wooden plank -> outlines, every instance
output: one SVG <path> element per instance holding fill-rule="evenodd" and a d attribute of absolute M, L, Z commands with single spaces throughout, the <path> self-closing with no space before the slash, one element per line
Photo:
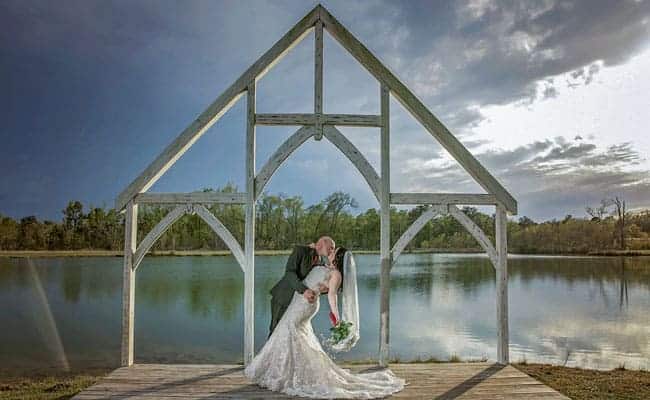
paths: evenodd
<path fill-rule="evenodd" d="M 191 210 L 191 206 L 187 204 L 181 204 L 176 207 L 165 215 L 152 229 L 139 244 L 135 253 L 133 265 L 133 269 L 136 270 L 147 253 L 153 245 L 168 228 L 176 221 Z"/>
<path fill-rule="evenodd" d="M 382 127 L 382 117 L 379 115 L 367 115 L 345 114 L 325 114 L 323 117 L 325 125 L 352 126 L 350 127 Z"/>
<path fill-rule="evenodd" d="M 257 175 L 255 179 L 254 188 L 255 186 L 255 199 L 259 198 L 264 188 L 275 172 L 289 156 L 293 152 L 304 143 L 307 139 L 315 134 L 315 130 L 313 126 L 304 126 L 299 129 L 282 144 L 268 160 Z"/>
<path fill-rule="evenodd" d="M 277 126 L 288 126 L 311 125 L 318 126 L 319 124 L 324 125 L 351 126 L 354 127 L 381 127 L 381 117 L 377 115 L 341 114 L 328 114 L 290 113 L 259 113 L 255 115 L 256 125 Z"/>
<path fill-rule="evenodd" d="M 212 228 L 212 229 L 223 241 L 232 253 L 243 271 L 245 272 L 245 259 L 244 254 L 239 244 L 236 239 L 224 225 L 221 221 L 202 205 L 196 204 L 192 206 L 193 211 Z"/>
<path fill-rule="evenodd" d="M 446 210 L 441 207 L 437 207 L 431 206 L 415 220 L 399 238 L 391 250 L 392 258 L 392 262 L 395 263 L 397 259 L 401 254 L 408 244 L 430 220 L 442 214 L 447 214 Z"/>
<path fill-rule="evenodd" d="M 123 278 L 122 295 L 122 317 L 121 348 L 121 366 L 128 366 L 133 364 L 134 356 L 134 335 L 135 281 L 134 256 L 137 246 L 138 205 L 131 200 L 128 202 L 125 215 L 124 232 Z"/>
<path fill-rule="evenodd" d="M 255 181 L 256 135 L 255 119 L 256 107 L 256 85 L 254 80 L 249 83 L 247 94 L 247 123 L 246 146 L 246 198 L 245 221 L 245 240 L 244 297 L 244 362 L 247 366 L 253 358 L 254 354 L 254 291 L 255 261 L 254 257 L 255 251 L 255 209 L 256 205 L 255 186 Z"/>
<path fill-rule="evenodd" d="M 495 196 L 491 194 L 476 194 L 454 193 L 391 193 L 390 198 L 391 204 L 407 204 L 411 205 L 428 204 L 451 204 L 474 205 L 496 205 L 497 201 Z"/>
<path fill-rule="evenodd" d="M 380 200 L 380 179 L 376 172 L 360 151 L 336 128 L 332 126 L 327 125 L 323 127 L 324 136 L 331 142 L 348 158 L 361 174 L 368 184 L 378 200 Z"/>
<path fill-rule="evenodd" d="M 390 224 L 390 141 L 389 118 L 389 90 L 383 83 L 380 87 L 380 109 L 382 126 L 380 132 L 380 164 L 381 176 L 379 193 L 380 209 L 380 279 L 379 346 L 379 365 L 387 366 L 389 357 L 390 317 L 390 271 L 391 267 L 390 236 L 391 229 Z"/>
<path fill-rule="evenodd" d="M 275 126 L 273 125 L 287 126 L 316 125 L 316 115 L 314 114 L 287 113 L 279 114 L 260 114 L 255 115 L 255 121 L 256 125 L 264 125 Z"/>
<path fill-rule="evenodd" d="M 261 398 L 286 399 L 295 398 L 279 392 L 272 392 L 250 382 L 243 374 L 243 366 L 234 364 L 222 365 L 217 364 L 191 365 L 134 364 L 129 367 L 122 367 L 115 370 L 95 384 L 87 388 L 72 398 L 77 400 L 84 399 L 116 398 L 133 399 L 201 399 L 205 398 L 224 399 L 257 399 Z M 397 399 L 426 398 L 457 398 L 481 400 L 492 399 L 568 399 L 565 396 L 509 365 L 503 366 L 491 363 L 456 363 L 424 364 L 391 364 L 390 369 L 397 375 L 406 379 L 408 384 L 403 390 L 389 397 Z M 354 373 L 376 368 L 377 364 L 342 364 L 342 368 L 348 368 Z"/>
<path fill-rule="evenodd" d="M 212 204 L 216 203 L 237 204 L 245 204 L 245 193 L 202 192 L 176 193 L 160 193 L 144 192 L 136 195 L 134 199 L 135 203 L 140 204 L 178 204 L 195 203 Z"/>
<path fill-rule="evenodd" d="M 203 133 L 223 115 L 243 94 L 251 80 L 259 79 L 289 51 L 303 39 L 311 30 L 319 17 L 320 8 L 317 6 L 304 17 L 244 72 L 241 76 L 198 116 L 179 136 L 175 138 L 151 164 L 117 196 L 115 203 L 115 209 L 120 212 L 131 199 L 138 193 L 147 191 L 174 163 L 180 157 L 201 137 Z"/>
<path fill-rule="evenodd" d="M 496 206 L 495 223 L 496 233 L 495 235 L 497 262 L 495 266 L 496 270 L 497 333 L 497 357 L 499 363 L 506 364 L 509 362 L 509 339 L 508 316 L 508 284 L 507 261 L 507 219 L 506 210 L 504 206 L 500 204 Z"/>
<path fill-rule="evenodd" d="M 463 212 L 454 205 L 448 205 L 449 214 L 453 216 L 477 241 L 487 254 L 493 265 L 496 269 L 497 261 L 497 254 L 492 244 L 489 239 L 478 225 L 477 225 Z"/>
<path fill-rule="evenodd" d="M 315 130 L 316 128 L 315 140 L 321 141 L 323 135 L 322 126 L 323 102 L 323 25 L 320 19 L 315 23 L 315 76 L 314 81 L 315 85 L 314 96 L 314 112 L 316 116 L 316 121 Z"/>
<path fill-rule="evenodd" d="M 507 210 L 513 214 L 517 214 L 517 203 L 514 198 L 480 163 L 407 87 L 337 20 L 321 5 L 320 16 L 325 28 L 348 52 L 376 78 L 381 84 L 385 84 L 400 102 L 461 165 L 486 191 L 493 194 L 505 205 Z"/>

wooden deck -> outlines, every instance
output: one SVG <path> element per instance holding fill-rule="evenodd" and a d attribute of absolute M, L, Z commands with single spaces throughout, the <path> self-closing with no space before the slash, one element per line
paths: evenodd
<path fill-rule="evenodd" d="M 243 366 L 235 364 L 230 365 L 220 364 L 135 364 L 130 367 L 122 367 L 113 371 L 99 382 L 76 395 L 72 399 L 184 399 L 297 399 L 280 393 L 265 390 L 247 380 L 242 374 Z M 511 366 L 480 362 L 481 363 L 429 363 L 391 364 L 390 368 L 397 375 L 406 378 L 407 384 L 404 390 L 396 394 L 390 398 L 430 399 L 569 399 L 563 395 Z M 378 367 L 372 365 L 344 365 L 356 372 Z"/>

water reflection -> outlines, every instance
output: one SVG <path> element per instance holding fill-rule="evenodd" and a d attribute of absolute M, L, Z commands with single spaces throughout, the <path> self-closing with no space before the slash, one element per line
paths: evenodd
<path fill-rule="evenodd" d="M 627 368 L 648 368 L 650 364 L 650 322 L 647 311 L 650 301 L 650 257 L 545 257 L 513 256 L 509 262 L 509 295 L 511 358 L 595 368 L 612 368 L 624 363 Z M 61 351 L 72 366 L 119 365 L 122 258 L 92 258 L 47 258 L 30 260 L 32 267 L 23 259 L 0 259 L 0 317 L 4 329 L 0 330 L 0 368 L 60 365 Z M 242 357 L 243 311 L 243 274 L 232 257 L 146 257 L 136 275 L 135 362 L 240 362 Z M 445 359 L 455 354 L 463 358 L 496 358 L 496 317 L 494 271 L 487 258 L 479 255 L 404 254 L 393 269 L 391 283 L 391 356 L 404 360 L 433 357 Z M 357 255 L 362 339 L 354 350 L 338 357 L 342 359 L 375 359 L 378 343 L 379 286 L 377 255 Z M 258 256 L 256 260 L 255 299 L 255 340 L 258 351 L 265 341 L 270 319 L 269 290 L 282 275 L 286 256 Z M 314 320 L 314 330 L 326 333 L 328 326 L 326 297 L 321 297 L 321 311 Z M 45 305 L 51 310 L 51 322 L 47 322 Z M 58 335 L 60 344 L 51 343 Z"/>

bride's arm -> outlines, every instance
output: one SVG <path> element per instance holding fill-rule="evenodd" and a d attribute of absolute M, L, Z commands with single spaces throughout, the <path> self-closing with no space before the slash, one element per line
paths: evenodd
<path fill-rule="evenodd" d="M 328 299 L 331 311 L 335 315 L 336 321 L 340 320 L 337 302 L 338 297 L 337 294 L 341 281 L 341 276 L 339 270 L 334 270 L 331 274 L 328 284 L 329 289 L 328 294 Z"/>

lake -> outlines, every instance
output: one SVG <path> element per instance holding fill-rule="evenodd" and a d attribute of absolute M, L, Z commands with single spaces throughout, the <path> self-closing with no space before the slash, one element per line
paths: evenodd
<path fill-rule="evenodd" d="M 650 368 L 650 257 L 563 257 L 514 255 L 509 258 L 509 298 L 510 356 L 512 363 L 522 360 L 599 369 L 610 369 L 624 364 L 629 369 Z M 0 259 L 0 368 L 75 368 L 120 366 L 122 258 L 117 257 Z M 241 362 L 243 351 L 243 274 L 232 256 L 152 257 L 148 255 L 137 270 L 135 302 L 135 363 L 214 363 Z M 392 270 L 390 356 L 404 361 L 433 357 L 444 360 L 456 355 L 464 360 L 485 358 L 492 361 L 496 359 L 496 317 L 494 271 L 485 256 L 474 254 L 403 254 Z M 357 261 L 361 326 L 361 340 L 351 352 L 335 356 L 339 360 L 375 360 L 377 356 L 379 309 L 379 257 L 375 254 L 354 256 Z M 258 351 L 266 340 L 270 319 L 270 289 L 282 275 L 287 256 L 256 256 L 255 301 L 255 346 Z M 315 331 L 327 336 L 329 327 L 327 297 L 321 296 L 319 312 L 313 321 Z"/>

